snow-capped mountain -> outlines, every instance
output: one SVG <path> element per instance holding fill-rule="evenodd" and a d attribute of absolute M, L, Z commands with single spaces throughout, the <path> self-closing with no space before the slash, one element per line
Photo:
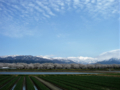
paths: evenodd
<path fill-rule="evenodd" d="M 88 64 L 93 64 L 97 63 L 102 64 L 120 64 L 120 59 L 118 58 L 112 58 L 105 60 L 107 59 L 103 60 L 99 60 L 98 58 L 86 57 L 69 57 L 65 58 L 57 57 L 52 58 L 43 56 L 39 56 L 25 55 L 12 55 L 10 56 L 1 56 L 0 58 L 0 62 L 3 63 L 66 63 L 64 64 L 69 63 L 67 64 L 73 63 Z"/>
<path fill-rule="evenodd" d="M 23 63 L 76 63 L 71 60 L 67 60 L 61 59 L 50 58 L 39 56 L 23 55 L 12 55 L 10 56 L 1 56 L 0 58 L 0 62 L 3 63 L 20 63 L 18 62 Z"/>
<path fill-rule="evenodd" d="M 0 58 L 0 62 L 9 63 L 16 63 L 20 62 L 29 63 L 73 63 L 88 64 L 93 64 L 97 63 L 106 64 L 112 63 L 110 64 L 119 64 L 120 60 L 120 49 L 116 49 L 118 50 L 113 50 L 105 52 L 104 52 L 96 57 L 85 57 L 81 56 L 75 57 L 64 57 L 66 58 L 62 57 L 49 57 L 49 55 L 45 56 L 40 56 L 24 55 L 17 55 L 1 56 Z"/>
<path fill-rule="evenodd" d="M 99 64 L 120 64 L 120 59 L 116 58 L 112 58 L 110 59 L 97 62 Z"/>

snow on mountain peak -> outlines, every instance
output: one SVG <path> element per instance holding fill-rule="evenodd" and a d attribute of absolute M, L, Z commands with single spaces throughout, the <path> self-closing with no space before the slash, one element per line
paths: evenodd
<path fill-rule="evenodd" d="M 53 57 L 53 54 L 52 56 L 50 55 L 42 56 L 38 56 L 24 55 L 13 55 L 1 56 L 1 58 L 5 58 L 10 57 L 14 58 L 18 56 L 24 56 L 24 58 L 29 58 L 27 57 L 32 58 L 37 57 L 46 59 L 50 60 L 54 60 L 67 61 L 71 60 L 72 61 L 78 63 L 87 63 L 85 64 L 89 63 L 87 64 L 91 63 L 95 63 L 99 61 L 108 60 L 112 58 L 115 58 L 119 60 L 120 58 L 120 49 L 116 49 L 118 50 L 114 50 L 106 52 L 105 52 L 96 57 L 85 57 L 81 56 L 75 57 Z"/>

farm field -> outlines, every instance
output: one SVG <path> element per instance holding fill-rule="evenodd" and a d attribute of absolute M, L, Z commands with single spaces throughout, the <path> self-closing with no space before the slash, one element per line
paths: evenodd
<path fill-rule="evenodd" d="M 111 74 L 89 75 L 91 74 L 85 75 L 0 75 L 0 90 L 55 90 L 53 89 L 52 89 L 48 86 L 39 80 L 39 78 L 50 83 L 55 86 L 59 88 L 59 90 L 120 90 L 120 75 L 119 73 L 113 74 L 111 72 Z"/>

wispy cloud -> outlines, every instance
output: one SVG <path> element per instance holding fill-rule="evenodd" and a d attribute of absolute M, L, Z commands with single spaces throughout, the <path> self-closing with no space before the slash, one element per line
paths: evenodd
<path fill-rule="evenodd" d="M 40 1 L 36 1 L 37 4 L 41 6 L 41 8 L 44 8 L 47 12 L 49 14 L 54 16 L 55 15 L 51 10 L 51 9 L 46 6 L 41 2 Z"/>
<path fill-rule="evenodd" d="M 81 2 L 78 0 L 74 0 L 74 4 L 73 7 L 76 8 L 81 5 L 79 3 Z"/>
<path fill-rule="evenodd" d="M 85 10 L 87 12 L 93 15 L 93 14 L 98 13 L 98 14 L 107 15 L 111 13 L 111 14 L 118 13 L 119 13 L 119 1 L 117 0 L 83 0 L 85 1 L 77 0 L 65 0 L 67 1 L 61 0 L 53 0 L 47 1 L 49 0 L 41 1 L 38 0 L 34 1 L 33 0 L 27 1 L 29 0 L 18 2 L 19 1 L 13 2 L 12 1 L 12 0 L 8 2 L 7 2 L 3 0 L 0 1 L 1 5 L 0 7 L 1 9 L 0 11 L 4 16 L 5 12 L 6 12 L 7 14 L 10 11 L 12 11 L 12 13 L 15 13 L 19 11 L 20 13 L 24 15 L 25 13 L 29 15 L 29 14 L 34 13 L 30 11 L 34 11 L 31 9 L 35 9 L 37 10 L 34 14 L 38 12 L 43 13 L 47 14 L 45 15 L 55 16 L 56 12 L 57 11 L 61 12 L 62 11 L 66 11 L 67 13 L 68 8 L 70 8 L 74 10 L 79 9 L 81 9 L 83 11 Z M 6 11 L 4 12 L 4 9 Z M 43 15 L 44 17 L 44 14 Z"/>
<path fill-rule="evenodd" d="M 2 22 L 6 20 L 7 23 L 7 20 L 13 20 L 14 22 L 18 22 L 17 19 L 18 19 L 24 22 L 24 21 L 33 20 L 38 21 L 49 18 L 56 16 L 58 16 L 58 14 L 62 12 L 75 11 L 78 13 L 80 13 L 80 16 L 83 17 L 84 17 L 84 15 L 82 16 L 82 12 L 87 12 L 85 13 L 91 16 L 91 18 L 98 18 L 98 16 L 100 16 L 104 18 L 108 18 L 109 17 L 120 13 L 119 8 L 119 0 L 41 0 L 43 1 L 39 0 L 19 0 L 21 1 L 15 0 L 8 0 L 10 1 L 4 0 L 0 0 L 0 17 Z"/>

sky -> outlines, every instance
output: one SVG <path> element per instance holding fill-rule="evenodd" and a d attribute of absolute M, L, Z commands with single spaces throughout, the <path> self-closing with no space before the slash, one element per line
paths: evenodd
<path fill-rule="evenodd" d="M 119 0 L 0 0 L 0 56 L 9 55 L 30 55 L 39 56 L 60 57 L 98 57 L 103 53 L 114 51 L 118 52 L 120 48 L 120 43 L 119 45 L 120 39 L 120 34 L 119 30 L 120 26 L 119 20 L 120 22 L 120 9 L 119 4 L 120 4 Z"/>

